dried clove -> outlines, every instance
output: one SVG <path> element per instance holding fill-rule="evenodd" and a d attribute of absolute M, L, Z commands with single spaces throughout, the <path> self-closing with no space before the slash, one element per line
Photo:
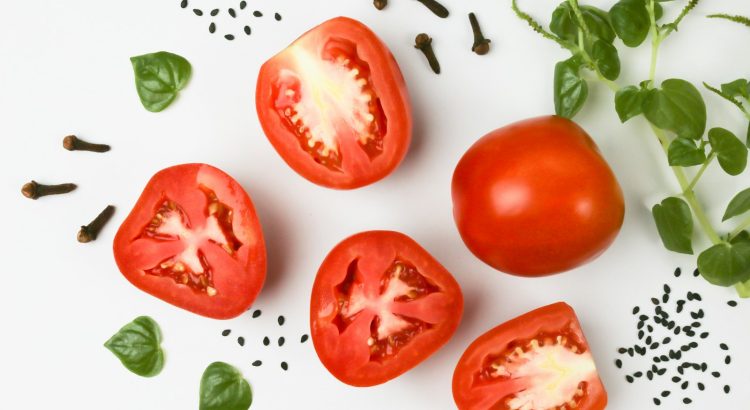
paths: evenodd
<path fill-rule="evenodd" d="M 63 146 L 66 150 L 71 151 L 88 151 L 101 153 L 109 151 L 112 148 L 108 145 L 104 144 L 98 144 L 90 143 L 80 139 L 74 135 L 70 135 L 63 138 Z"/>
<path fill-rule="evenodd" d="M 373 3 L 374 7 L 379 10 L 382 10 L 387 6 L 388 2 L 387 0 L 374 0 Z"/>
<path fill-rule="evenodd" d="M 417 0 L 428 8 L 432 12 L 438 17 L 445 18 L 449 16 L 449 11 L 441 4 L 436 0 Z"/>
<path fill-rule="evenodd" d="M 478 55 L 484 55 L 488 53 L 490 49 L 490 44 L 491 40 L 485 38 L 481 30 L 480 26 L 476 17 L 475 13 L 469 13 L 469 18 L 472 29 L 474 36 L 474 42 L 472 47 L 472 51 Z"/>
<path fill-rule="evenodd" d="M 431 68 L 435 74 L 440 74 L 440 65 L 435 55 L 431 44 L 433 39 L 425 33 L 421 33 L 416 36 L 415 43 L 415 48 L 421 50 L 427 59 Z"/>
<path fill-rule="evenodd" d="M 115 210 L 115 206 L 109 205 L 89 224 L 81 227 L 78 233 L 77 238 L 80 243 L 88 243 L 96 239 L 101 230 L 113 215 Z"/>
<path fill-rule="evenodd" d="M 21 190 L 22 194 L 26 197 L 35 200 L 41 197 L 49 195 L 53 195 L 69 193 L 77 188 L 77 185 L 72 183 L 68 183 L 53 185 L 48 185 L 40 184 L 33 180 L 25 184 L 24 184 Z"/>

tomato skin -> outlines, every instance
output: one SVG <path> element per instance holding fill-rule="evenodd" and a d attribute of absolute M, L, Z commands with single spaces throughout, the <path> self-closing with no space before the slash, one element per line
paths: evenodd
<path fill-rule="evenodd" d="M 184 164 L 167 168 L 158 172 L 150 179 L 130 213 L 119 228 L 113 243 L 114 256 L 119 269 L 128 281 L 141 290 L 178 307 L 206 317 L 218 319 L 229 319 L 244 313 L 250 306 L 262 288 L 266 272 L 266 251 L 262 230 L 250 197 L 232 177 L 220 170 L 207 164 Z M 213 270 L 213 278 L 217 294 L 213 296 L 198 293 L 183 285 L 179 285 L 171 278 L 146 274 L 146 270 L 166 258 L 180 253 L 185 247 L 181 240 L 161 241 L 143 237 L 144 229 L 154 217 L 155 211 L 164 198 L 170 198 L 183 208 L 193 228 L 201 227 L 206 221 L 206 207 L 209 201 L 199 188 L 203 186 L 211 190 L 221 202 L 232 208 L 232 226 L 233 234 L 241 244 L 231 257 L 217 245 L 202 245 L 199 249 L 204 253 L 208 264 Z"/>
<path fill-rule="evenodd" d="M 338 17 L 327 21 L 305 33 L 284 50 L 263 64 L 258 75 L 255 103 L 258 117 L 265 134 L 284 161 L 298 174 L 315 184 L 330 188 L 346 190 L 359 188 L 383 179 L 395 170 L 405 156 L 411 141 L 412 125 L 411 103 L 403 76 L 395 59 L 385 44 L 364 24 L 346 17 Z M 357 55 L 369 65 L 372 84 L 380 100 L 387 125 L 382 154 L 371 160 L 361 159 L 361 153 L 347 152 L 352 160 L 345 162 L 343 172 L 333 172 L 315 161 L 309 154 L 301 149 L 299 143 L 288 129 L 274 107 L 274 86 L 279 82 L 280 72 L 294 67 L 294 50 L 304 49 L 318 52 L 330 38 L 345 40 L 355 44 Z"/>
<path fill-rule="evenodd" d="M 452 183 L 454 218 L 463 241 L 478 258 L 498 270 L 521 276 L 542 276 L 569 270 L 596 258 L 614 241 L 622 225 L 624 217 L 624 201 L 621 189 L 614 175 L 591 138 L 575 123 L 562 117 L 548 116 L 522 121 L 491 132 L 475 143 L 462 157 L 455 170 Z"/>
<path fill-rule="evenodd" d="M 356 234 L 339 243 L 326 257 L 317 274 L 311 294 L 310 313 L 311 336 L 318 357 L 331 374 L 346 384 L 362 387 L 380 384 L 399 376 L 417 365 L 435 352 L 450 339 L 460 323 L 463 310 L 463 298 L 460 287 L 450 273 L 414 240 L 401 233 L 389 231 L 370 231 Z M 358 260 L 358 267 L 367 277 L 368 284 L 380 283 L 382 271 L 395 259 L 407 259 L 432 283 L 440 288 L 440 292 L 404 304 L 415 304 L 413 314 L 432 323 L 433 327 L 414 337 L 393 356 L 382 362 L 369 361 L 366 341 L 371 325 L 368 318 L 364 318 L 364 326 L 354 323 L 341 333 L 334 323 L 336 317 L 341 311 L 334 288 L 344 281 L 353 260 Z M 364 310 L 360 315 L 368 315 Z"/>
<path fill-rule="evenodd" d="M 508 387 L 488 385 L 478 387 L 474 385 L 475 376 L 487 356 L 502 351 L 519 339 L 529 339 L 540 333 L 553 334 L 564 328 L 569 329 L 572 335 L 583 343 L 588 351 L 588 346 L 584 335 L 574 311 L 570 306 L 562 302 L 539 308 L 508 321 L 484 333 L 471 343 L 459 360 L 454 372 L 452 386 L 454 400 L 459 410 L 483 410 L 500 408 L 492 406 L 508 391 L 519 391 L 529 387 L 516 380 L 506 383 Z M 583 410 L 602 410 L 606 408 L 607 394 L 598 375 L 592 380 L 588 380 L 587 393 L 576 409 Z"/>

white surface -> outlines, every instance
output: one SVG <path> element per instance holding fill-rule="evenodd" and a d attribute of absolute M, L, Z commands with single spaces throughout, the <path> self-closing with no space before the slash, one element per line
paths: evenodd
<path fill-rule="evenodd" d="M 434 17 L 415 1 L 396 0 L 382 13 L 365 1 L 251 1 L 241 17 L 251 21 L 254 33 L 247 39 L 236 23 L 234 43 L 219 37 L 230 18 L 218 18 L 220 31 L 211 36 L 206 29 L 211 18 L 178 8 L 179 1 L 71 1 L 6 1 L 0 16 L 0 122 L 4 234 L 0 238 L 4 264 L 0 347 L 2 409 L 196 409 L 200 374 L 211 361 L 224 360 L 240 368 L 254 388 L 254 409 L 452 409 L 451 378 L 454 365 L 466 346 L 484 331 L 530 309 L 564 299 L 578 310 L 615 410 L 649 409 L 660 384 L 627 384 L 613 364 L 615 348 L 633 339 L 632 305 L 646 305 L 679 264 L 690 272 L 693 259 L 667 253 L 660 245 L 646 207 L 675 189 L 642 119 L 620 126 L 608 91 L 597 84 L 579 122 L 592 134 L 617 174 L 628 198 L 624 230 L 610 250 L 595 262 L 567 274 L 535 280 L 517 278 L 493 271 L 472 256 L 462 244 L 451 217 L 450 178 L 460 156 L 480 135 L 510 122 L 552 112 L 551 86 L 553 62 L 567 57 L 563 51 L 539 37 L 512 15 L 508 0 L 446 1 L 453 15 L 445 21 Z M 286 166 L 262 134 L 253 106 L 256 75 L 260 64 L 307 29 L 338 14 L 363 20 L 387 42 L 400 64 L 412 94 L 415 123 L 414 142 L 404 163 L 392 176 L 372 186 L 352 192 L 338 192 L 311 185 Z M 310 342 L 300 346 L 298 337 L 307 330 L 309 292 L 317 267 L 329 250 L 343 237 L 367 229 L 395 229 L 414 237 L 457 277 L 465 294 L 466 312 L 459 330 L 445 348 L 405 375 L 382 386 L 359 390 L 339 383 L 319 363 Z M 234 176 L 250 193 L 258 209 L 269 249 L 269 279 L 255 306 L 265 312 L 258 320 L 245 315 L 228 322 L 209 320 L 181 311 L 133 288 L 117 270 L 110 250 L 113 234 L 152 174 L 165 166 L 193 161 L 212 163 Z M 658 73 L 716 84 L 748 75 L 750 31 L 741 26 L 704 19 L 709 12 L 724 11 L 750 15 L 750 3 L 740 0 L 702 3 L 663 46 Z M 158 50 L 173 51 L 191 60 L 195 75 L 176 103 L 161 114 L 151 114 L 139 106 L 128 57 Z M 161 376 L 146 380 L 127 372 L 101 344 L 121 326 L 142 313 L 154 317 L 163 329 L 167 363 Z M 733 310 L 724 305 L 734 292 L 684 278 L 673 285 L 675 291 L 698 290 L 705 296 L 711 333 L 737 347 L 750 341 L 747 302 Z M 691 386 L 692 408 L 744 409 L 750 399 L 749 350 L 738 348 L 732 351 L 734 364 L 722 372 L 735 389 L 728 397 L 709 379 L 712 392 L 698 393 Z M 748 186 L 748 172 L 730 181 L 714 169 L 706 178 L 711 216 L 717 220 L 735 186 Z M 18 194 L 21 184 L 32 178 L 44 182 L 77 182 L 80 188 L 73 194 L 30 201 Z M 110 202 L 119 209 L 97 242 L 83 246 L 75 241 L 76 230 Z M 747 126 L 733 107 L 704 92 L 710 108 L 709 125 L 721 125 L 740 133 Z M 433 76 L 411 43 L 419 31 L 431 32 L 444 73 Z M 475 10 L 494 49 L 483 58 L 471 54 L 467 12 Z M 60 147 L 61 138 L 70 133 L 113 145 L 108 154 L 70 153 Z M 646 77 L 648 50 L 626 51 L 622 82 L 636 82 Z M 520 2 L 546 23 L 556 2 Z M 239 1 L 191 0 L 191 8 L 234 7 Z M 287 336 L 285 347 L 262 347 L 261 338 Z M 674 388 L 672 397 L 660 408 L 683 408 Z M 715 346 L 706 353 L 707 362 L 721 361 Z M 248 17 L 253 8 L 267 12 L 263 19 Z M 278 313 L 288 318 L 282 329 L 275 324 Z M 281 359 L 291 363 L 286 374 L 279 369 Z M 277 24 L 270 15 L 280 11 L 285 19 Z M 244 349 L 234 339 L 241 334 L 248 340 Z M 232 338 L 219 336 L 224 328 L 233 328 Z M 255 358 L 265 361 L 260 369 L 249 366 Z M 611 1 L 593 1 L 607 9 Z"/>

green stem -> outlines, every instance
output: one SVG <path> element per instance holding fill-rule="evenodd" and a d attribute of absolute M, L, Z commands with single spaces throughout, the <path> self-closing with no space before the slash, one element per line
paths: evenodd
<path fill-rule="evenodd" d="M 707 159 L 703 164 L 690 183 L 687 190 L 692 191 L 708 167 L 713 161 L 717 157 L 713 150 L 711 150 Z"/>
<path fill-rule="evenodd" d="M 531 27 L 533 31 L 537 32 L 545 38 L 551 40 L 555 42 L 563 48 L 567 49 L 574 53 L 576 52 L 576 47 L 573 45 L 559 38 L 546 30 L 528 14 L 518 8 L 517 0 L 512 0 L 512 9 L 517 16 L 521 19 L 527 22 L 527 24 Z"/>
<path fill-rule="evenodd" d="M 582 13 L 579 7 L 578 0 L 567 0 L 573 10 L 580 27 L 582 28 L 587 37 L 590 33 L 589 29 L 586 23 Z M 584 45 L 581 45 L 582 50 Z"/>
<path fill-rule="evenodd" d="M 690 0 L 689 2 L 683 9 L 677 18 L 671 23 L 665 25 L 665 30 L 663 34 L 663 38 L 665 38 L 671 34 L 672 32 L 677 30 L 678 26 L 684 17 L 698 4 L 700 0 Z"/>
<path fill-rule="evenodd" d="M 746 229 L 750 227 L 750 216 L 748 216 L 738 227 L 729 234 L 728 238 L 730 241 L 733 239 Z"/>
<path fill-rule="evenodd" d="M 655 9 L 655 0 L 649 0 L 647 7 L 648 12 L 651 24 L 650 32 L 652 39 L 651 60 L 649 73 L 650 87 L 654 86 L 658 56 L 658 51 L 663 38 L 659 31 L 656 21 L 654 7 Z"/>

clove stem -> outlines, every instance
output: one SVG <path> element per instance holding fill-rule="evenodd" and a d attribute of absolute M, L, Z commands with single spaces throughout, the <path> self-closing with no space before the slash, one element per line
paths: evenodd
<path fill-rule="evenodd" d="M 35 200 L 41 197 L 49 195 L 53 195 L 69 193 L 78 187 L 72 183 L 68 183 L 53 185 L 48 185 L 40 184 L 33 180 L 25 184 L 24 184 L 21 190 L 22 194 L 26 197 Z"/>
<path fill-rule="evenodd" d="M 431 68 L 435 74 L 440 74 L 441 71 L 440 65 L 436 57 L 433 49 L 431 44 L 432 40 L 429 35 L 425 33 L 421 33 L 416 36 L 415 43 L 415 48 L 421 50 L 427 59 Z"/>
<path fill-rule="evenodd" d="M 441 4 L 436 0 L 417 0 L 425 6 L 432 12 L 439 17 L 444 18 L 449 17 L 449 11 Z"/>
<path fill-rule="evenodd" d="M 472 51 L 478 55 L 484 55 L 488 53 L 490 49 L 489 42 L 490 44 L 491 40 L 485 38 L 481 30 L 481 28 L 474 12 L 469 14 L 469 18 L 472 29 L 474 36 L 474 42 L 472 47 Z"/>
<path fill-rule="evenodd" d="M 66 150 L 73 151 L 88 151 L 101 153 L 109 151 L 111 149 L 109 145 L 103 144 L 98 144 L 90 143 L 80 139 L 74 135 L 70 135 L 63 138 L 63 146 Z"/>

